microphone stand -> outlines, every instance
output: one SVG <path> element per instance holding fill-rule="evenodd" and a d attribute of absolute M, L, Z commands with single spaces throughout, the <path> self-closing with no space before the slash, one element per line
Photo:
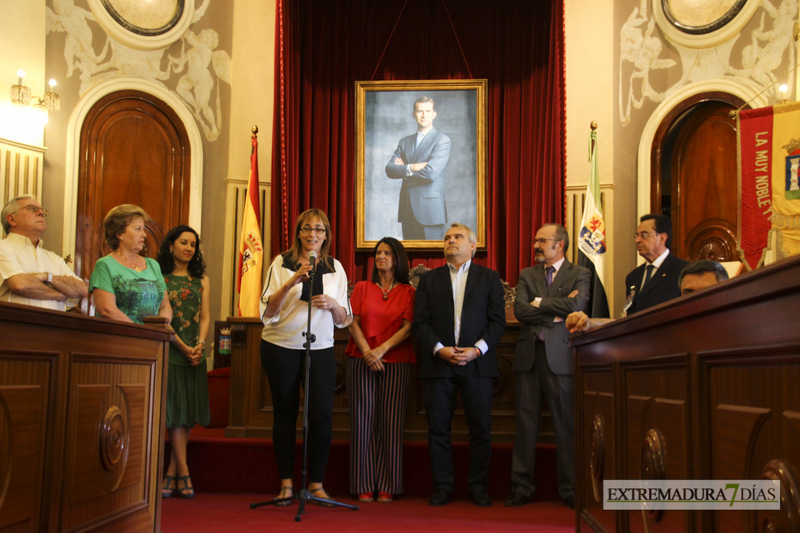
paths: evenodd
<path fill-rule="evenodd" d="M 357 511 L 359 506 L 324 498 L 315 497 L 307 488 L 308 431 L 308 410 L 310 390 L 309 391 L 311 358 L 311 344 L 317 339 L 311 331 L 311 319 L 314 269 L 309 276 L 312 281 L 307 308 L 307 328 L 303 335 L 306 339 L 305 346 L 305 364 L 303 412 L 303 461 L 301 490 L 295 493 L 290 498 L 278 498 L 262 502 L 249 504 L 251 509 L 267 505 L 276 505 L 298 499 L 299 505 L 295 518 L 295 522 L 300 522 L 305 509 L 305 502 L 315 502 L 328 507 L 342 507 Z"/>

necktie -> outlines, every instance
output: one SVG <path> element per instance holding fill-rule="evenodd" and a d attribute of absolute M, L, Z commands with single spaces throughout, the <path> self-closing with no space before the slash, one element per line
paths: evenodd
<path fill-rule="evenodd" d="M 642 286 L 642 288 L 646 285 L 651 278 L 652 274 L 652 273 L 655 268 L 652 264 L 648 264 L 646 268 L 646 274 L 644 282 Z"/>
<path fill-rule="evenodd" d="M 546 285 L 548 293 L 553 281 L 553 277 L 555 270 L 554 266 L 546 267 L 545 273 L 545 277 Z M 537 335 L 538 340 L 544 341 L 544 328 L 541 328 Z"/>

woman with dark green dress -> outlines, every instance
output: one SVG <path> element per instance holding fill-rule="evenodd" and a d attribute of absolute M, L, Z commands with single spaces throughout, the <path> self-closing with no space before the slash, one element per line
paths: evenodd
<path fill-rule="evenodd" d="M 177 335 L 170 347 L 168 375 L 166 424 L 171 446 L 171 458 L 162 484 L 162 497 L 167 498 L 174 494 L 182 498 L 194 498 L 194 490 L 190 479 L 186 457 L 187 444 L 192 427 L 196 424 L 207 426 L 210 419 L 205 348 L 210 323 L 209 280 L 204 274 L 206 266 L 199 248 L 199 236 L 190 226 L 180 225 L 169 231 L 161 245 L 157 258 L 167 287 L 167 294 L 173 310 L 172 327 Z"/>

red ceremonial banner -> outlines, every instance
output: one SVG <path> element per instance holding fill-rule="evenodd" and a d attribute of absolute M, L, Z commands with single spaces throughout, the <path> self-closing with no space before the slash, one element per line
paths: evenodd
<path fill-rule="evenodd" d="M 742 111 L 738 114 L 738 126 L 740 155 L 739 166 L 739 207 L 738 240 L 740 259 L 747 264 L 750 269 L 754 269 L 761 265 L 767 245 L 771 223 L 770 218 L 772 210 L 772 156 L 774 135 L 772 106 L 771 107 Z"/>

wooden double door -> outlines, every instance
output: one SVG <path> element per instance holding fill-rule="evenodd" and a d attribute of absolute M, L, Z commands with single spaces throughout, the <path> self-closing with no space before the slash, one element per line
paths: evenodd
<path fill-rule="evenodd" d="M 736 244 L 738 209 L 737 202 L 736 123 L 729 113 L 744 104 L 737 97 L 724 93 L 706 93 L 686 100 L 664 119 L 655 137 L 652 153 L 651 212 L 662 213 L 671 217 L 673 224 L 672 252 L 688 260 L 709 259 L 720 261 L 737 260 Z"/>
<path fill-rule="evenodd" d="M 188 221 L 189 214 L 191 150 L 186 129 L 177 114 L 166 103 L 151 95 L 137 90 L 126 90 L 109 94 L 97 102 L 87 114 L 81 130 L 76 239 L 76 267 L 82 277 L 89 278 L 97 259 L 110 252 L 104 242 L 103 231 L 103 219 L 110 209 L 121 204 L 134 204 L 144 208 L 151 218 L 146 221 L 147 239 L 143 255 L 154 257 L 166 232 L 174 226 Z"/>

